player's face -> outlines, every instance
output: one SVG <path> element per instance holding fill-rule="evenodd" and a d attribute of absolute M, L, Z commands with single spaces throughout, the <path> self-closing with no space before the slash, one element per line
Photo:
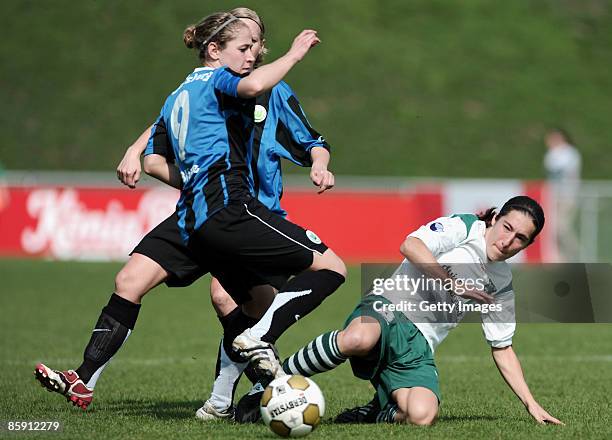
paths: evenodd
<path fill-rule="evenodd" d="M 532 220 L 529 216 L 522 212 L 514 210 L 504 216 L 494 220 L 492 226 L 487 229 L 485 233 L 486 249 L 489 260 L 494 261 L 503 261 L 515 255 L 530 244 L 530 239 L 535 231 L 535 226 Z"/>
<path fill-rule="evenodd" d="M 249 29 L 251 33 L 252 39 L 252 44 L 251 51 L 256 60 L 263 48 L 263 41 L 260 28 L 256 22 L 250 19 L 242 18 L 241 20 Z M 251 71 L 254 67 L 254 63 L 251 69 Z"/>
<path fill-rule="evenodd" d="M 219 53 L 219 60 L 221 64 L 227 66 L 233 71 L 240 74 L 248 73 L 252 70 L 255 59 L 251 51 L 252 43 L 252 38 L 250 30 L 246 27 L 241 27 L 240 30 L 232 40 L 228 41 L 223 49 Z"/>

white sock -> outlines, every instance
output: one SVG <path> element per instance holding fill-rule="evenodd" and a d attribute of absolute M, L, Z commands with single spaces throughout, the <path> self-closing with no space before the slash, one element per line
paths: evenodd
<path fill-rule="evenodd" d="M 221 353 L 219 374 L 215 379 L 210 397 L 208 401 L 219 411 L 225 410 L 231 406 L 235 387 L 242 373 L 248 364 L 247 362 L 241 363 L 235 363 L 229 358 L 221 341 L 220 352 Z"/>

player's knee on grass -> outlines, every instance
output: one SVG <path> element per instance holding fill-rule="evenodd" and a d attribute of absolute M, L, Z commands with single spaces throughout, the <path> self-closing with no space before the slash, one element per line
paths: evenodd
<path fill-rule="evenodd" d="M 362 316 L 354 319 L 345 329 L 338 333 L 338 346 L 341 353 L 345 356 L 359 356 L 366 355 L 374 348 L 380 337 L 380 325 L 376 319 L 368 316 Z"/>
<path fill-rule="evenodd" d="M 419 426 L 429 426 L 434 423 L 438 413 L 438 401 L 436 395 L 430 390 L 423 387 L 414 387 L 401 389 L 394 391 L 394 397 L 400 410 L 398 414 L 401 422 L 408 423 Z"/>
<path fill-rule="evenodd" d="M 310 268 L 312 270 L 319 270 L 326 269 L 331 270 L 341 275 L 346 278 L 347 274 L 347 270 L 346 266 L 340 257 L 335 254 L 331 249 L 327 249 L 322 255 L 314 254 L 313 262 Z"/>

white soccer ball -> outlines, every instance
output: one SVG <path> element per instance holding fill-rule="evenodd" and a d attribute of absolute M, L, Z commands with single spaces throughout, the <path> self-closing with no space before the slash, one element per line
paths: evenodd
<path fill-rule="evenodd" d="M 283 437 L 301 437 L 307 435 L 318 426 L 325 412 L 325 403 L 323 395 L 320 389 L 311 379 L 298 375 L 287 375 L 271 382 L 264 391 L 261 401 L 260 409 L 263 421 L 275 433 Z"/>

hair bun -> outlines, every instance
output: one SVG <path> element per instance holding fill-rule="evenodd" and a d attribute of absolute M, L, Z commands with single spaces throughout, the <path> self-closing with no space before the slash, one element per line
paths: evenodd
<path fill-rule="evenodd" d="M 185 30 L 183 36 L 183 40 L 186 47 L 190 49 L 194 48 L 196 44 L 196 39 L 195 37 L 196 29 L 195 25 L 189 25 Z"/>

